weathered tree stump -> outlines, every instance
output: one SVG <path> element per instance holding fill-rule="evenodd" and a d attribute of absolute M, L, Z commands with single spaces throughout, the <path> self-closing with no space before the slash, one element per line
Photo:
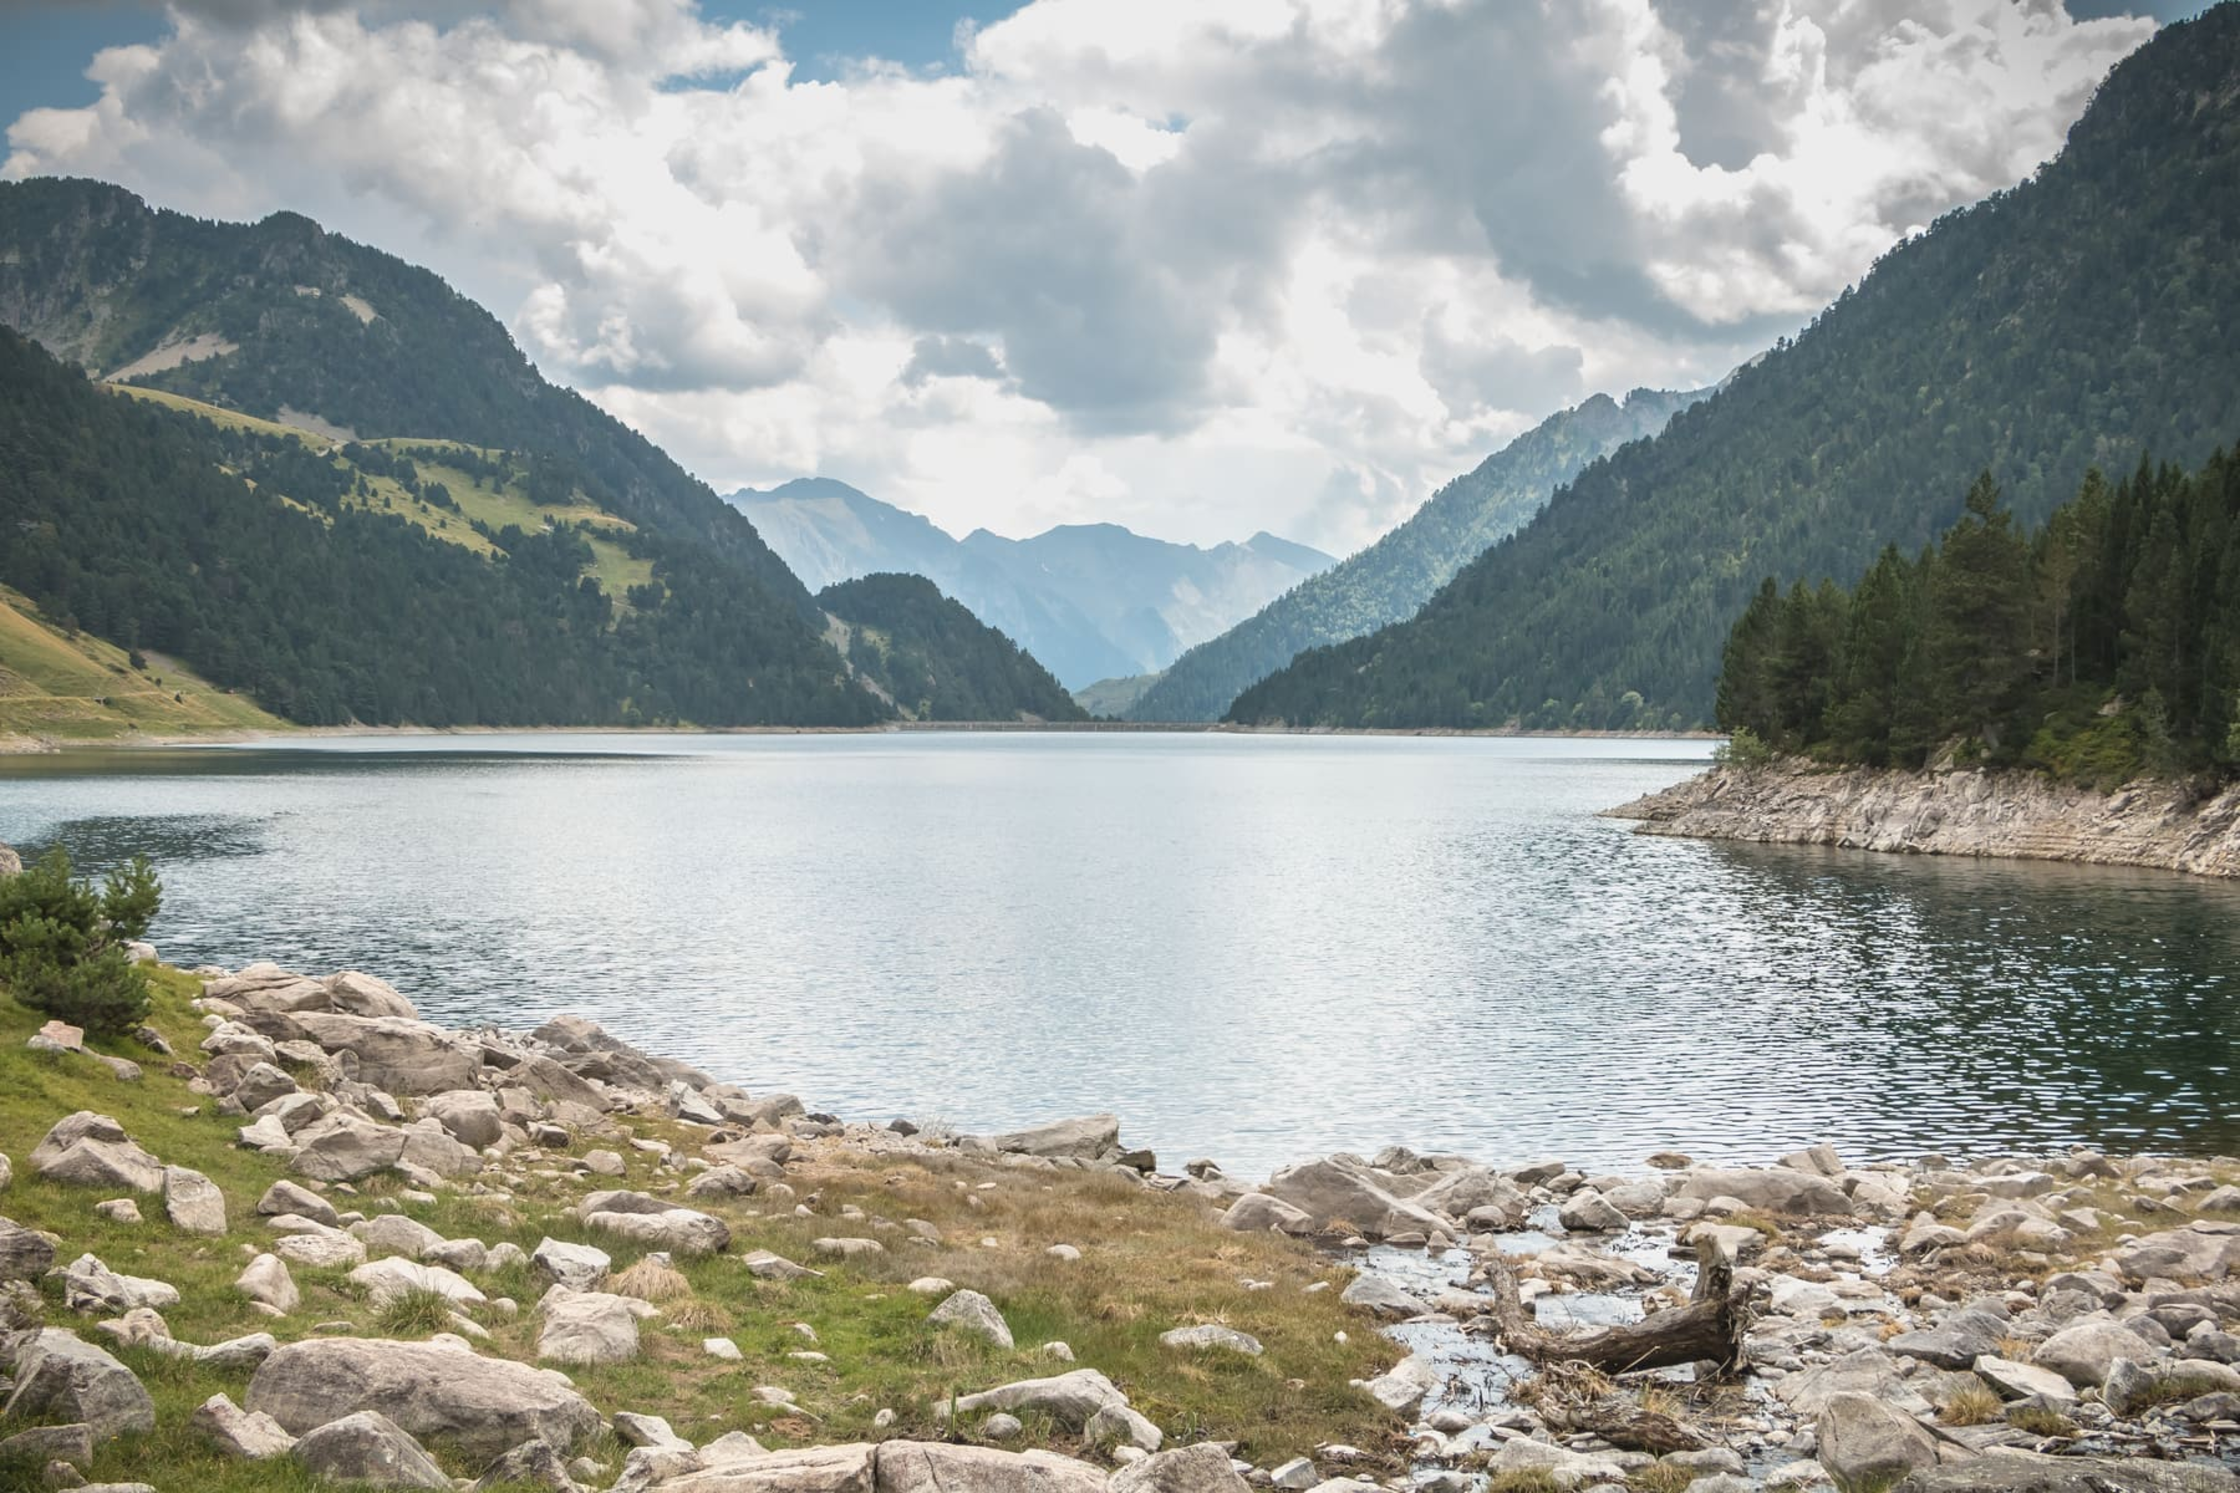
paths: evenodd
<path fill-rule="evenodd" d="M 1700 1255 L 1699 1279 L 1689 1304 L 1651 1314 L 1639 1323 L 1578 1334 L 1557 1333 L 1541 1326 L 1521 1300 L 1517 1279 L 1508 1262 L 1495 1253 L 1482 1261 L 1483 1274 L 1492 1291 L 1496 1337 L 1504 1348 L 1541 1364 L 1581 1362 L 1609 1375 L 1708 1362 L 1722 1374 L 1734 1372 L 1743 1363 L 1747 1322 L 1742 1295 L 1735 1288 L 1732 1261 L 1706 1248 Z"/>

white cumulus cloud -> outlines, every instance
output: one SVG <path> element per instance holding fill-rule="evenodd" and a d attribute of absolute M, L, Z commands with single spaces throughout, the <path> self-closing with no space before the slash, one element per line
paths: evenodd
<path fill-rule="evenodd" d="M 1828 301 L 1895 240 L 2050 157 L 2108 67 L 2152 31 L 2146 19 L 2076 19 L 2050 0 L 1035 0 L 998 24 L 960 30 L 953 66 L 928 72 L 868 61 L 827 82 L 795 80 L 781 28 L 713 21 L 688 0 L 324 0 L 176 0 L 164 39 L 91 58 L 99 99 L 82 109 L 28 111 L 9 125 L 5 173 L 98 175 L 205 217 L 292 209 L 435 269 L 504 318 L 539 365 L 645 430 L 721 488 L 821 471 L 964 530 L 1104 519 L 1207 542 L 1268 528 L 1342 551 L 1367 540 L 1511 434 L 1593 390 L 1706 383 Z"/>

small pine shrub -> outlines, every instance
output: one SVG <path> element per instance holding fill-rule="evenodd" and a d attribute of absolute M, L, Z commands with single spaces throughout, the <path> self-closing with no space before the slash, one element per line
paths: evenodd
<path fill-rule="evenodd" d="M 145 974 L 133 964 L 125 945 L 144 934 L 160 907 L 161 886 L 144 857 L 111 873 L 98 891 L 89 880 L 74 877 L 68 854 L 58 846 L 18 874 L 0 879 L 0 986 L 26 1006 L 101 1036 L 128 1033 L 145 1019 L 151 1000 Z"/>
<path fill-rule="evenodd" d="M 1713 760 L 1720 765 L 1743 767 L 1759 767 L 1771 764 L 1780 755 L 1772 746 L 1747 727 L 1737 727 L 1727 740 L 1714 749 Z"/>

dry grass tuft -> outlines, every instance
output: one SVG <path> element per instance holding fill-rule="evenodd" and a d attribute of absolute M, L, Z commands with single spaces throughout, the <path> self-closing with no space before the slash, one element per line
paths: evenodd
<path fill-rule="evenodd" d="M 2007 1409 L 2005 1417 L 2009 1424 L 2032 1435 L 2049 1438 L 2058 1437 L 2064 1438 L 2076 1436 L 2078 1429 L 2074 1422 L 2057 1412 L 2040 1405 L 2018 1404 Z"/>
<path fill-rule="evenodd" d="M 679 1300 L 692 1296 L 691 1283 L 685 1275 L 671 1265 L 646 1257 L 610 1278 L 608 1288 L 611 1293 L 658 1304 Z"/>
<path fill-rule="evenodd" d="M 1947 1399 L 1939 1411 L 1939 1419 L 1944 1425 L 1962 1427 L 1986 1424 L 2001 1418 L 2005 1404 L 1996 1393 L 1987 1387 L 1979 1385 L 1958 1390 Z"/>

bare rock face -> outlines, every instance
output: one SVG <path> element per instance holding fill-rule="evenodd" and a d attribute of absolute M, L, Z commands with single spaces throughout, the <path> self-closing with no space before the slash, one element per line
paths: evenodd
<path fill-rule="evenodd" d="M 59 1121 L 33 1151 L 29 1159 L 34 1172 L 50 1180 L 70 1185 L 132 1190 L 152 1194 L 163 1191 L 164 1167 L 155 1157 L 130 1140 L 120 1124 L 113 1118 L 82 1110 Z"/>
<path fill-rule="evenodd" d="M 46 1328 L 19 1340 L 15 1365 L 15 1388 L 1 1414 L 12 1420 L 37 1420 L 85 1424 L 102 1441 L 129 1431 L 151 1432 L 155 1427 L 154 1401 L 139 1380 L 107 1352 L 62 1329 Z"/>
<path fill-rule="evenodd" d="M 0 843 L 0 877 L 19 875 L 23 866 L 19 853 L 4 843 Z"/>
<path fill-rule="evenodd" d="M 511 1361 L 481 1357 L 452 1339 L 417 1343 L 319 1338 L 283 1346 L 256 1372 L 246 1395 L 247 1409 L 268 1413 L 286 1430 L 300 1435 L 359 1409 L 376 1410 L 422 1441 L 454 1444 L 466 1456 L 493 1459 L 528 1440 L 540 1440 L 564 1451 L 600 1427 L 599 1413 L 558 1374 Z"/>
<path fill-rule="evenodd" d="M 2171 869 L 2222 877 L 2240 876 L 2240 786 L 2198 803 L 2179 785 L 2133 785 L 2108 794 L 2019 772 L 1955 769 L 1922 772 L 1860 768 L 1826 772 L 1796 762 L 1759 767 L 1719 766 L 1673 788 L 1610 811 L 1611 817 L 1638 819 L 1641 833 L 1766 843 L 1818 844 L 1898 852 L 2033 858 Z"/>
<path fill-rule="evenodd" d="M 384 1415 L 370 1411 L 353 1414 L 312 1430 L 295 1443 L 291 1453 L 295 1460 L 321 1479 L 385 1488 L 450 1490 L 450 1480 L 416 1440 Z"/>

